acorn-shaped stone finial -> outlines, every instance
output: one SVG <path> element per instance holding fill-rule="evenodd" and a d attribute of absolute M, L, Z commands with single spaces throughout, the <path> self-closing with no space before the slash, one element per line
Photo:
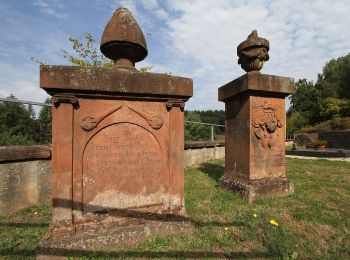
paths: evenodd
<path fill-rule="evenodd" d="M 114 60 L 117 67 L 131 69 L 135 69 L 135 63 L 143 60 L 147 56 L 148 52 L 146 42 L 142 31 L 129 10 L 125 8 L 118 8 L 115 12 L 107 24 L 101 39 L 100 48 L 101 52 L 108 58 Z"/>
<path fill-rule="evenodd" d="M 257 31 L 253 30 L 246 40 L 239 44 L 237 48 L 237 54 L 239 58 L 238 62 L 241 66 L 246 72 L 253 71 L 260 71 L 264 64 L 264 62 L 269 60 L 269 53 L 268 55 L 269 47 L 269 41 L 266 39 L 258 37 Z"/>

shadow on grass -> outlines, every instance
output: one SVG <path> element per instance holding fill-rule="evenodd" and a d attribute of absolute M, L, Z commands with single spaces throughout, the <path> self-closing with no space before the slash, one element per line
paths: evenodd
<path fill-rule="evenodd" d="M 206 227 L 204 226 L 211 227 L 218 227 L 239 226 L 243 226 L 246 224 L 245 223 L 241 221 L 225 222 L 213 221 L 205 222 L 186 219 L 192 222 L 195 226 L 200 227 Z M 41 228 L 48 228 L 50 224 L 46 223 L 12 223 L 0 222 L 0 227 L 17 228 L 34 228 L 38 227 Z M 161 221 L 163 220 L 158 220 Z"/>
<path fill-rule="evenodd" d="M 235 226 L 233 227 L 245 226 L 246 224 L 245 222 L 241 221 L 226 222 L 210 221 L 206 222 L 198 221 L 192 221 L 196 227 L 222 227 Z"/>
<path fill-rule="evenodd" d="M 37 227 L 41 228 L 49 227 L 49 223 L 25 223 L 7 222 L 0 222 L 0 227 L 7 227 L 20 228 Z"/>
<path fill-rule="evenodd" d="M 241 258 L 254 258 L 277 257 L 269 253 L 259 252 L 230 252 L 226 253 L 222 252 L 198 251 L 165 251 L 161 252 L 151 251 L 116 251 L 112 252 L 104 251 L 95 251 L 75 249 L 53 248 L 45 248 L 42 254 L 49 257 L 63 257 L 61 256 L 70 257 L 94 257 L 113 258 L 121 257 L 144 258 L 162 258 L 166 257 L 171 258 L 193 258 L 197 259 L 206 258 Z M 13 251 L 4 249 L 6 250 L 0 250 L 0 256 L 34 256 L 38 253 L 34 250 L 17 250 Z"/>
<path fill-rule="evenodd" d="M 217 182 L 223 175 L 225 170 L 224 166 L 216 164 L 217 163 L 203 163 L 198 169 L 206 174 Z"/>

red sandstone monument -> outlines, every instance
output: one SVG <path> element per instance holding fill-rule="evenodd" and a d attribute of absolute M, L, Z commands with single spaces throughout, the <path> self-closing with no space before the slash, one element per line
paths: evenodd
<path fill-rule="evenodd" d="M 139 72 L 135 68 L 135 63 L 144 59 L 148 52 L 144 36 L 139 26 L 128 9 L 122 8 L 117 10 L 107 24 L 101 40 L 101 52 L 116 63 L 113 69 L 69 66 L 40 66 L 40 85 L 48 94 L 52 95 L 53 108 L 52 115 L 52 221 L 47 236 L 38 245 L 38 258 L 49 259 L 54 256 L 63 256 L 76 250 L 109 250 L 124 243 L 135 243 L 149 236 L 190 232 L 192 228 L 184 207 L 184 103 L 192 96 L 193 88 L 192 79 L 161 74 Z"/>
<path fill-rule="evenodd" d="M 241 196 L 251 202 L 261 195 L 287 195 L 292 193 L 294 189 L 292 184 L 285 178 L 285 97 L 295 91 L 294 80 L 291 78 L 261 74 L 260 70 L 268 59 L 269 43 L 266 39 L 258 37 L 257 32 L 253 31 L 237 48 L 238 62 L 247 73 L 219 88 L 218 93 L 218 100 L 225 102 L 225 173 L 219 182 L 221 186 L 238 193 Z"/>

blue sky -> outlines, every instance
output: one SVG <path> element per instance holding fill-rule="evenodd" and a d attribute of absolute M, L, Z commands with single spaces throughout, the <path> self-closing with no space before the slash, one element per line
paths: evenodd
<path fill-rule="evenodd" d="M 98 44 L 105 25 L 117 7 L 128 7 L 140 25 L 145 35 L 149 51 L 148 57 L 136 66 L 153 66 L 153 72 L 170 72 L 174 75 L 189 77 L 194 79 L 194 95 L 188 103 L 186 109 L 223 109 L 223 104 L 217 101 L 217 88 L 245 73 L 237 63 L 236 46 L 247 37 L 253 29 L 257 29 L 259 36 L 266 38 L 270 41 L 270 60 L 263 69 L 262 73 L 293 77 L 294 79 L 304 78 L 315 81 L 323 66 L 329 59 L 347 55 L 350 51 L 350 0 L 319 1 L 255 0 L 246 1 L 224 0 L 98 0 L 91 1 L 82 0 L 0 0 L 0 88 L 0 97 L 5 97 L 12 93 L 18 98 L 36 101 L 45 101 L 46 93 L 39 88 L 39 66 L 31 61 L 30 57 L 34 56 L 47 63 L 68 65 L 59 49 L 71 50 L 71 46 L 68 40 L 70 36 L 83 39 L 86 32 L 92 32 Z"/>

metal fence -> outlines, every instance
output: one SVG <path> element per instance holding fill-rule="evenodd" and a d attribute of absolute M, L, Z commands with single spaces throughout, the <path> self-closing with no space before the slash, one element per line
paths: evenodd
<path fill-rule="evenodd" d="M 6 102 L 10 102 L 24 104 L 28 105 L 41 106 L 52 107 L 52 104 L 50 103 L 46 103 L 31 101 L 15 99 L 5 98 L 0 98 L 0 101 Z M 214 124 L 201 122 L 191 121 L 189 121 L 185 120 L 185 123 L 195 124 L 204 125 L 210 127 L 210 140 L 213 141 L 214 141 L 215 137 L 215 132 L 214 128 L 217 127 L 221 128 L 225 128 L 225 125 Z"/>
<path fill-rule="evenodd" d="M 9 102 L 25 104 L 31 105 L 44 106 L 50 106 L 51 108 L 52 104 L 44 103 L 39 102 L 29 101 L 14 99 L 4 98 L 0 98 L 0 101 Z"/>
<path fill-rule="evenodd" d="M 185 120 L 185 123 L 197 124 L 202 125 L 210 126 L 210 132 L 211 130 L 210 139 L 212 141 L 214 141 L 215 132 L 214 131 L 214 127 L 218 127 L 225 128 L 225 125 L 214 124 L 206 123 L 202 122 L 190 121 Z"/>
<path fill-rule="evenodd" d="M 0 101 L 7 102 L 11 102 L 25 104 L 29 105 L 42 106 L 46 106 L 50 107 L 53 105 L 49 103 L 45 103 L 30 101 L 22 100 L 6 98 L 0 98 Z M 214 129 L 215 127 L 220 128 L 225 128 L 225 125 L 214 124 L 202 122 L 190 121 L 185 120 L 185 123 L 195 124 L 204 125 L 210 127 L 210 140 L 213 141 L 214 141 L 215 137 L 215 131 Z M 295 139 L 295 135 L 293 134 L 287 134 L 285 139 L 290 141 Z"/>

